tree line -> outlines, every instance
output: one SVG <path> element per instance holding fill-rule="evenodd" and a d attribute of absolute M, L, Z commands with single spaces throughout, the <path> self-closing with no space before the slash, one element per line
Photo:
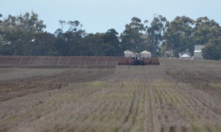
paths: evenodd
<path fill-rule="evenodd" d="M 200 17 L 194 20 L 186 16 L 177 16 L 174 20 L 168 21 L 163 15 L 156 16 L 150 21 L 147 20 L 143 21 L 139 18 L 133 17 L 129 23 L 125 25 L 125 29 L 122 33 L 118 33 L 115 29 L 108 29 L 107 32 L 101 33 L 87 33 L 83 28 L 82 24 L 78 20 L 70 21 L 59 20 L 60 26 L 53 34 L 45 31 L 46 26 L 43 21 L 39 19 L 38 14 L 34 12 L 28 12 L 23 15 L 15 16 L 10 15 L 6 18 L 3 19 L 2 14 L 0 14 L 0 55 L 12 55 L 35 56 L 123 56 L 123 51 L 128 50 L 136 52 L 140 52 L 144 50 L 147 50 L 151 52 L 153 56 L 164 56 L 168 51 L 172 52 L 174 57 L 179 57 L 180 53 L 188 52 L 191 55 L 193 55 L 195 45 L 204 45 L 203 56 L 206 59 L 220 60 L 221 56 L 221 27 L 217 22 L 206 17 Z"/>

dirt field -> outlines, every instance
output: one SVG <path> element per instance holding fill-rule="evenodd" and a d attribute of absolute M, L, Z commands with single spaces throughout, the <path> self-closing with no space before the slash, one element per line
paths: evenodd
<path fill-rule="evenodd" d="M 4 131 L 15 132 L 64 132 L 68 131 L 97 132 L 116 132 L 120 131 L 143 132 L 221 132 L 221 62 L 208 61 L 164 60 L 160 59 L 161 65 L 157 66 L 121 66 L 99 69 L 95 67 L 91 68 L 20 68 L 13 67 L 9 68 L 0 68 L 0 132 Z"/>

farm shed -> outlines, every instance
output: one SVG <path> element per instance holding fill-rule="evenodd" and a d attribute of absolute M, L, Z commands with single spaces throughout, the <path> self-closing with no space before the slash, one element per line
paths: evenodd
<path fill-rule="evenodd" d="M 203 59 L 202 53 L 202 49 L 205 47 L 202 45 L 195 45 L 194 52 L 194 59 Z"/>
<path fill-rule="evenodd" d="M 192 59 L 192 58 L 189 54 L 185 53 L 181 55 L 180 54 L 180 59 Z"/>
<path fill-rule="evenodd" d="M 141 57 L 146 58 L 151 58 L 151 52 L 150 52 L 146 50 L 145 50 L 141 52 L 140 55 Z"/>

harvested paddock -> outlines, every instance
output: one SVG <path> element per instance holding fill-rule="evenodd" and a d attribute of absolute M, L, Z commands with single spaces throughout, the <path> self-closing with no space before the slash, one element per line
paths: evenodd
<path fill-rule="evenodd" d="M 66 68 L 70 67 L 73 68 L 110 68 L 115 67 L 118 63 L 119 60 L 123 58 L 121 57 L 114 57 L 94 56 L 0 56 L 0 68 L 14 68 L 12 67 L 19 68 Z"/>
<path fill-rule="evenodd" d="M 95 132 L 112 131 L 155 132 L 221 132 L 221 67 L 221 62 L 213 61 L 195 61 L 164 59 L 160 59 L 161 65 L 157 66 L 115 66 L 103 68 L 98 67 L 88 68 L 84 62 L 84 67 L 79 67 L 75 66 L 69 67 L 36 67 L 0 67 L 0 131 L 18 132 L 43 131 L 47 132 L 62 131 L 97 131 Z"/>

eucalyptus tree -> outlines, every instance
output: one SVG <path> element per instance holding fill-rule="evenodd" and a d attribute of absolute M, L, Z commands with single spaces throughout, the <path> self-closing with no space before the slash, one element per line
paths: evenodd
<path fill-rule="evenodd" d="M 105 56 L 109 53 L 106 52 L 110 49 L 108 49 L 107 44 L 106 44 L 108 41 L 109 40 L 105 40 L 107 42 L 105 43 L 104 40 L 105 34 L 106 33 L 97 33 L 95 34 L 91 33 L 87 35 L 83 40 L 83 45 L 82 45 L 84 50 L 83 51 L 83 55 L 90 56 Z"/>
<path fill-rule="evenodd" d="M 43 21 L 39 19 L 37 14 L 33 12 L 29 13 L 25 13 L 24 15 L 15 16 L 9 15 L 6 19 L 2 20 L 0 24 L 1 30 L 1 36 L 4 41 L 2 43 L 0 48 L 6 48 L 4 47 L 10 48 L 12 55 L 31 55 L 32 41 L 34 38 L 35 34 L 40 33 L 42 33 L 46 26 L 43 22 Z M 4 56 L 4 53 L 0 53 L 3 54 Z"/>
<path fill-rule="evenodd" d="M 193 34 L 194 20 L 188 17 L 184 16 L 180 17 L 181 16 L 177 16 L 173 21 L 168 24 L 168 27 L 164 35 L 164 37 L 165 41 L 163 46 L 174 51 L 175 55 L 175 57 L 178 57 L 180 55 L 178 54 L 182 52 L 189 51 L 192 55 L 193 53 L 194 47 L 193 38 Z"/>
<path fill-rule="evenodd" d="M 150 25 L 151 26 L 147 28 L 147 34 L 148 36 L 147 43 L 148 41 L 147 46 L 148 50 L 152 52 L 151 53 L 155 56 L 159 56 L 160 54 L 160 47 L 163 41 L 163 37 L 166 29 L 166 27 L 168 24 L 168 22 L 166 18 L 160 15 L 155 17 L 154 17 Z"/>
<path fill-rule="evenodd" d="M 136 17 L 134 17 L 131 19 L 131 23 L 127 24 L 126 23 L 125 29 L 121 35 L 120 36 L 121 42 L 121 46 L 123 50 L 131 50 L 137 52 L 139 52 L 145 49 L 146 49 L 144 42 L 143 44 L 144 40 L 144 37 L 143 39 L 144 33 L 146 29 L 144 25 L 141 21 L 142 20 Z"/>
<path fill-rule="evenodd" d="M 83 40 L 82 47 L 83 50 L 82 55 L 100 56 L 118 56 L 122 54 L 123 52 L 121 51 L 120 44 L 118 37 L 118 32 L 114 29 L 110 29 L 105 33 L 100 33 L 92 34 L 92 33 L 85 36 Z"/>
<path fill-rule="evenodd" d="M 55 36 L 53 34 L 46 32 L 41 32 L 43 33 L 39 33 L 35 34 L 34 40 L 33 38 L 32 41 L 32 55 L 37 56 L 54 56 L 59 55 L 55 46 L 56 40 Z"/>
<path fill-rule="evenodd" d="M 203 53 L 203 57 L 206 59 L 216 60 L 220 60 L 221 58 L 221 51 L 220 53 L 221 49 L 221 35 L 220 37 L 211 39 L 210 41 L 209 39 L 209 42 L 205 44 L 205 46 L 202 51 Z"/>
<path fill-rule="evenodd" d="M 120 42 L 118 37 L 118 33 L 115 29 L 111 28 L 113 29 L 108 29 L 108 30 L 104 35 L 102 38 L 103 38 L 103 41 L 106 46 L 106 48 L 102 50 L 105 50 L 106 51 L 105 55 L 108 56 L 118 56 L 123 54 L 123 51 L 121 47 L 120 46 Z"/>
<path fill-rule="evenodd" d="M 68 22 L 60 20 L 59 23 L 60 21 L 61 28 L 57 29 L 54 33 L 57 39 L 56 44 L 56 48 L 58 52 L 58 54 L 66 56 L 73 55 L 79 55 L 81 54 L 81 50 L 84 50 L 81 48 L 81 44 L 82 40 L 86 35 L 85 29 L 84 31 L 82 28 L 82 24 L 78 21 L 68 21 Z"/>
<path fill-rule="evenodd" d="M 196 45 L 204 45 L 210 41 L 212 39 L 217 38 L 221 36 L 221 28 L 219 24 L 213 20 L 208 19 L 210 18 L 205 17 L 201 17 L 197 19 L 195 23 L 194 34 L 194 41 Z"/>

